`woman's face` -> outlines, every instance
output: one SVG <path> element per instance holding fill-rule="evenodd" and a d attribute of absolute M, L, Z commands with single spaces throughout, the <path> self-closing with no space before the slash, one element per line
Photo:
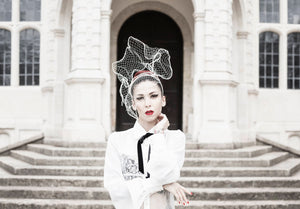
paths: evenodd
<path fill-rule="evenodd" d="M 140 122 L 147 123 L 152 123 L 156 124 L 157 120 L 157 117 L 161 114 L 162 108 L 166 105 L 165 96 L 162 96 L 162 93 L 157 83 L 153 81 L 145 80 L 138 84 L 134 87 L 133 96 L 133 109 L 137 111 L 138 113 L 138 118 Z"/>

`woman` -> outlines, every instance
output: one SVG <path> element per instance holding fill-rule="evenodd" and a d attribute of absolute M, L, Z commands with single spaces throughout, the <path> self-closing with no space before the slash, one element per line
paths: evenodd
<path fill-rule="evenodd" d="M 191 194 L 189 191 L 177 183 L 184 160 L 185 136 L 180 130 L 174 131 L 167 130 L 169 123 L 167 116 L 161 113 L 162 109 L 166 104 L 166 100 L 163 94 L 163 88 L 159 78 L 169 79 L 172 75 L 172 71 L 168 51 L 161 49 L 149 47 L 133 37 L 129 37 L 128 44 L 124 57 L 119 61 L 113 64 L 113 68 L 118 77 L 121 82 L 120 93 L 128 114 L 137 119 L 133 128 L 125 131 L 113 133 L 109 138 L 106 153 L 104 173 L 104 186 L 109 192 L 113 203 L 116 209 L 174 209 L 174 195 L 180 204 L 189 205 L 186 194 Z"/>

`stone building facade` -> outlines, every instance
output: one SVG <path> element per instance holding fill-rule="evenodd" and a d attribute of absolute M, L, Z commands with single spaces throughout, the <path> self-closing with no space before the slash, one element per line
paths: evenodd
<path fill-rule="evenodd" d="M 44 133 L 46 137 L 69 141 L 105 141 L 111 132 L 116 130 L 117 112 L 117 95 L 116 79 L 110 64 L 117 59 L 119 33 L 125 22 L 133 15 L 147 11 L 155 11 L 166 15 L 176 23 L 180 30 L 183 42 L 182 71 L 182 118 L 180 126 L 192 141 L 232 146 L 243 143 L 253 143 L 257 135 L 261 135 L 271 140 L 278 141 L 300 141 L 300 73 L 299 56 L 300 40 L 299 36 L 300 30 L 297 14 L 300 5 L 297 1 L 255 0 L 157 0 L 150 1 L 136 0 L 50 0 L 35 1 L 40 3 L 40 20 L 21 20 L 20 8 L 30 1 L 11 1 L 11 19 L 0 21 L 0 30 L 10 32 L 11 59 L 9 84 L 0 86 L 0 145 L 4 146 L 40 132 Z M 21 58 L 20 33 L 28 28 L 39 32 L 39 84 L 21 85 L 20 56 Z M 291 47 L 296 49 L 289 53 L 289 39 L 293 39 Z M 289 56 L 293 60 L 293 64 L 289 63 Z M 275 13 L 279 19 L 272 18 Z M 278 38 L 269 39 L 275 35 Z M 269 53 L 268 46 L 272 46 Z M 291 5 L 295 8 L 293 13 Z M 271 12 L 271 20 L 268 19 Z"/>

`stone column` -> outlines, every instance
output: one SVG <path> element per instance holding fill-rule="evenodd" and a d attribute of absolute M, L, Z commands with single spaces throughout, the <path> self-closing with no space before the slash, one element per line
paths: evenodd
<path fill-rule="evenodd" d="M 195 54 L 195 71 L 201 72 L 196 78 L 199 86 L 197 90 L 201 89 L 201 96 L 194 98 L 201 100 L 197 103 L 201 104 L 199 113 L 195 115 L 195 120 L 201 120 L 201 126 L 195 131 L 199 131 L 197 139 L 200 143 L 212 145 L 215 147 L 226 147 L 231 148 L 240 143 L 238 138 L 237 121 L 237 91 L 236 89 L 237 83 L 234 79 L 232 68 L 232 0 L 223 1 L 221 5 L 217 0 L 206 1 L 205 10 L 204 31 L 199 32 L 204 34 L 204 50 L 205 54 L 203 66 L 203 70 L 197 69 L 196 64 L 197 57 Z M 196 39 L 200 37 L 195 34 Z M 200 107 L 194 106 L 195 109 Z M 196 113 L 198 112 L 194 109 Z"/>
<path fill-rule="evenodd" d="M 63 132 L 63 140 L 68 143 L 77 142 L 99 142 L 105 140 L 105 134 L 103 117 L 104 111 L 103 106 L 105 94 L 103 85 L 106 81 L 105 72 L 100 68 L 101 56 L 101 44 L 103 43 L 101 40 L 101 28 L 100 24 L 101 20 L 100 5 L 100 1 L 96 0 L 84 1 L 78 0 L 74 0 L 72 12 L 73 16 L 72 23 L 72 67 L 65 80 L 65 101 L 64 110 L 65 118 Z"/>
<path fill-rule="evenodd" d="M 204 21 L 205 13 L 203 12 L 195 12 L 194 15 L 194 22 L 195 26 L 194 37 L 194 64 L 193 79 L 194 77 L 193 84 L 193 117 L 192 138 L 193 140 L 197 140 L 199 136 L 199 132 L 201 128 L 202 124 L 202 116 L 203 118 L 202 111 L 203 111 L 202 106 L 202 90 L 199 81 L 201 75 L 204 71 L 204 67 L 205 67 L 204 63 L 205 59 L 204 48 L 205 39 L 204 32 L 205 28 Z"/>
<path fill-rule="evenodd" d="M 56 96 L 54 92 L 57 92 L 57 88 L 55 88 L 56 77 L 56 73 L 61 70 L 57 68 L 56 64 L 57 56 L 56 51 L 58 54 L 57 46 L 62 44 L 61 42 L 57 42 L 60 38 L 64 36 L 64 30 L 60 29 L 58 30 L 54 30 L 55 26 L 56 6 L 56 2 L 52 1 L 44 1 L 42 5 L 42 18 L 47 24 L 42 25 L 41 31 L 40 42 L 41 40 L 40 49 L 40 83 L 42 92 L 43 102 L 43 130 L 45 138 L 50 138 L 61 137 L 62 127 L 62 123 L 61 125 L 59 133 L 55 131 L 55 121 L 63 116 L 56 118 L 57 115 L 54 101 L 57 100 Z M 62 105 L 61 109 L 64 107 Z"/>
<path fill-rule="evenodd" d="M 253 85 L 251 85 L 251 77 L 250 73 L 247 68 L 247 64 L 246 59 L 249 59 L 249 57 L 245 57 L 246 53 L 246 46 L 249 32 L 245 31 L 238 31 L 235 35 L 237 39 L 238 48 L 236 50 L 238 55 L 234 61 L 237 62 L 238 68 L 238 72 L 239 84 L 237 88 L 237 94 L 238 100 L 237 98 L 238 109 L 237 111 L 238 119 L 237 123 L 239 131 L 239 142 L 248 142 L 253 141 L 251 136 L 252 126 L 251 118 L 252 110 L 252 95 L 255 95 L 255 91 L 253 91 Z"/>
<path fill-rule="evenodd" d="M 61 29 L 55 29 L 53 30 L 55 41 L 55 45 L 57 50 L 56 53 L 56 65 L 57 67 L 55 75 L 55 79 L 53 85 L 53 117 L 53 123 L 51 132 L 51 136 L 54 138 L 61 138 L 62 136 L 63 125 L 64 119 L 64 66 L 63 59 L 59 58 L 63 58 L 68 61 L 68 56 L 66 55 L 64 49 L 63 51 L 61 46 L 65 45 L 64 44 L 65 38 L 65 30 Z"/>
<path fill-rule="evenodd" d="M 102 99 L 103 105 L 103 123 L 106 136 L 110 135 L 111 129 L 111 100 L 110 96 L 111 94 L 110 73 L 111 69 L 110 56 L 110 37 L 111 25 L 110 20 L 111 14 L 111 10 L 101 10 L 101 70 L 103 73 L 105 77 L 105 81 L 103 85 L 103 101 Z"/>

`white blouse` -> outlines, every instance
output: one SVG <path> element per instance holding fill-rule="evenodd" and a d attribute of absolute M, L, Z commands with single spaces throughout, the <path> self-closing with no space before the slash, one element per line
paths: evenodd
<path fill-rule="evenodd" d="M 138 168 L 137 145 L 138 141 L 146 132 L 142 126 L 136 121 L 134 127 L 125 131 L 115 132 L 110 135 L 107 146 L 106 153 L 104 171 L 104 186 L 109 192 L 112 202 L 116 209 L 174 209 L 174 196 L 165 190 L 164 191 L 162 186 L 169 183 L 176 182 L 180 176 L 180 171 L 183 165 L 185 148 L 185 134 L 179 130 L 174 131 L 166 130 L 164 134 L 154 134 L 146 139 L 142 145 L 144 168 L 144 174 L 140 172 Z M 148 155 L 149 147 L 151 145 L 150 160 Z M 146 173 L 150 173 L 150 177 L 146 178 Z M 148 131 L 153 133 L 152 130 Z"/>

